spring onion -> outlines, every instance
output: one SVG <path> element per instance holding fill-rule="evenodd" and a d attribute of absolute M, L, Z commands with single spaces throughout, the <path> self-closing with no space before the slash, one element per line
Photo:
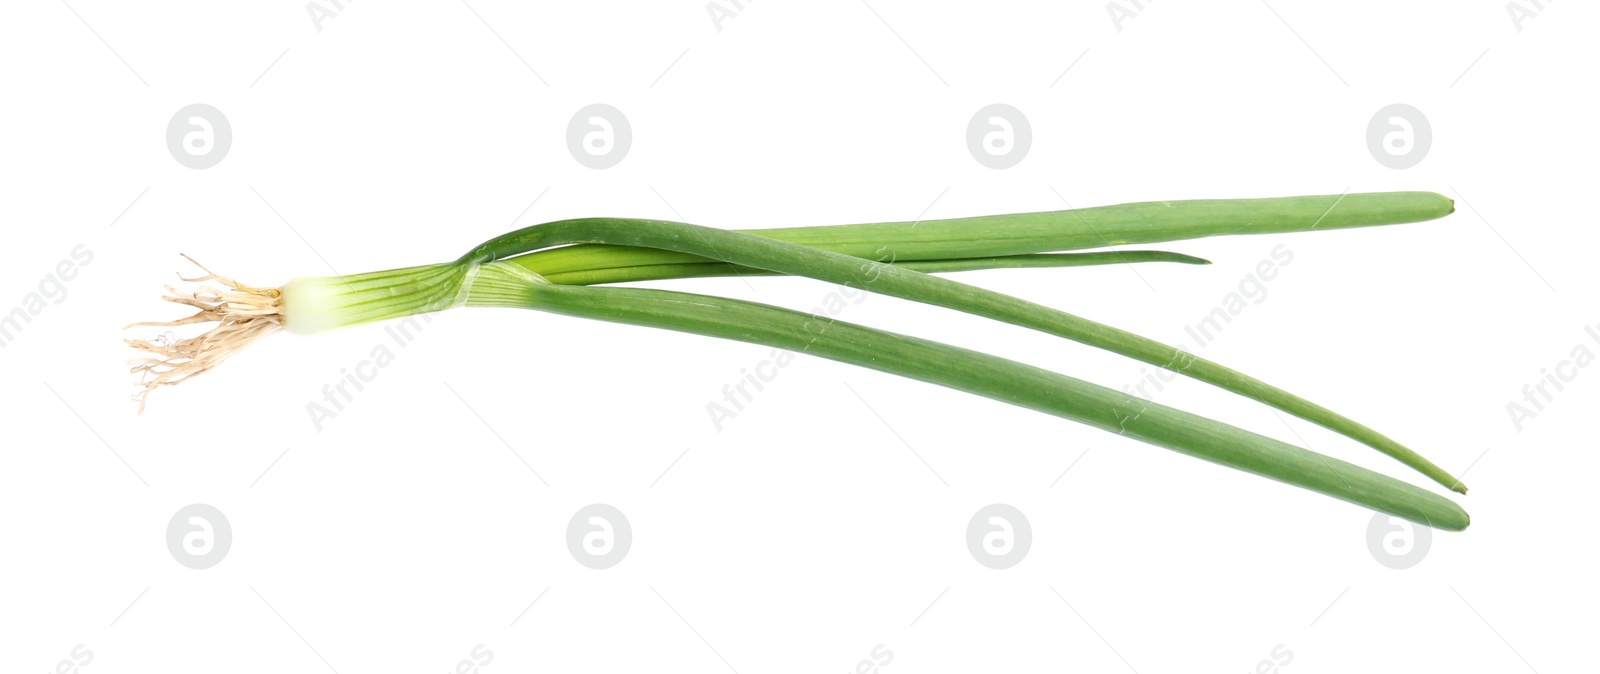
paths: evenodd
<path fill-rule="evenodd" d="M 338 327 L 461 306 L 525 307 L 779 346 L 936 383 L 1068 418 L 1444 529 L 1464 529 L 1467 516 L 1451 501 L 1350 464 L 1074 379 L 987 355 L 887 332 L 829 321 L 820 330 L 810 316 L 746 302 L 658 290 L 603 288 L 596 284 L 718 275 L 774 273 L 808 277 L 958 310 L 1058 335 L 1171 370 L 1302 417 L 1376 448 L 1444 485 L 1464 493 L 1464 484 L 1408 448 L 1331 410 L 1205 359 L 1087 319 L 926 273 L 991 268 L 1082 265 L 1140 261 L 1204 262 L 1165 252 L 1047 253 L 1126 243 L 1150 243 L 1217 235 L 1334 229 L 1420 221 L 1448 215 L 1454 204 L 1438 194 L 1411 192 L 1264 199 L 1158 202 L 1065 211 L 944 220 L 739 232 L 658 220 L 591 218 L 545 223 L 496 237 L 451 262 L 349 276 L 298 278 L 280 288 L 258 289 L 208 272 L 194 282 L 219 282 L 186 295 L 169 287 L 168 300 L 194 306 L 200 313 L 170 324 L 217 322 L 206 334 L 185 340 L 128 341 L 151 355 L 133 363 L 144 378 L 141 405 L 148 392 L 204 372 L 256 340 L 281 328 L 307 335 Z"/>

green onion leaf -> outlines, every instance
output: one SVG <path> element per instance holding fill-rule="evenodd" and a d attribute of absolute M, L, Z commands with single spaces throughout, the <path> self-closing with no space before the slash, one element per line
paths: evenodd
<path fill-rule="evenodd" d="M 1324 455 L 1215 421 L 1047 370 L 979 352 L 835 320 L 819 332 L 815 316 L 747 301 L 655 289 L 567 286 L 530 280 L 503 263 L 486 265 L 477 282 L 497 298 L 486 301 L 475 290 L 468 303 L 475 306 L 521 307 L 571 316 L 666 329 L 781 348 L 937 384 L 1068 419 L 1247 472 L 1253 473 L 1446 531 L 1461 531 L 1469 525 L 1469 515 L 1456 503 L 1415 486 Z"/>
<path fill-rule="evenodd" d="M 468 266 L 507 258 L 532 272 L 536 266 L 525 262 L 530 251 L 577 243 L 658 249 L 771 272 L 814 278 L 900 298 L 953 309 L 1041 331 L 1116 353 L 1202 381 L 1318 424 L 1377 449 L 1452 490 L 1465 493 L 1467 488 L 1458 479 L 1405 445 L 1325 407 L 1217 363 L 1130 332 L 1010 296 L 883 262 L 900 262 L 899 255 L 956 257 L 957 253 L 1027 254 L 1043 247 L 1080 245 L 1090 238 L 1114 242 L 1145 242 L 1228 233 L 1287 231 L 1365 226 L 1440 217 L 1453 211 L 1453 202 L 1439 194 L 1408 192 L 1226 201 L 1161 202 L 1094 209 L 1098 220 L 1118 226 L 1104 231 L 1076 211 L 919 223 L 917 228 L 898 224 L 846 226 L 844 240 L 808 235 L 809 245 L 738 232 L 667 221 L 613 218 L 584 218 L 535 225 L 491 239 L 457 261 Z M 852 255 L 866 250 L 855 238 L 872 235 L 888 237 L 896 231 L 908 239 L 878 244 L 869 260 Z M 1001 231 L 968 231 L 966 240 L 951 239 L 955 222 L 998 220 L 1006 225 L 968 224 L 973 228 L 996 227 Z"/>

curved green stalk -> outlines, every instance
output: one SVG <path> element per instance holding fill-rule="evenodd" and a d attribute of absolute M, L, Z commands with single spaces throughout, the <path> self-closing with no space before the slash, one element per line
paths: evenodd
<path fill-rule="evenodd" d="M 1166 262 L 1203 265 L 1211 262 L 1201 258 L 1162 251 L 1114 251 L 1109 252 L 1037 254 L 953 259 L 899 261 L 896 265 L 926 273 L 939 273 L 1010 268 L 1052 268 L 1150 262 Z M 754 276 L 775 275 L 775 272 L 721 262 L 707 261 L 696 263 L 656 264 L 603 268 L 592 268 L 541 274 L 552 283 L 571 285 L 591 285 L 628 282 L 723 276 Z M 535 253 L 515 258 L 521 260 L 539 254 Z M 625 247 L 591 246 L 595 248 L 610 248 L 621 249 Z"/>
<path fill-rule="evenodd" d="M 528 252 L 553 246 L 580 243 L 656 248 L 786 274 L 810 277 L 900 298 L 950 308 L 1048 333 L 1100 348 L 1203 381 L 1318 424 L 1377 449 L 1456 492 L 1467 490 L 1459 480 L 1411 449 L 1366 426 L 1298 396 L 1214 362 L 1137 335 L 1035 303 L 871 259 L 760 236 L 668 221 L 608 218 L 584 218 L 535 225 L 489 240 L 456 262 L 468 266 L 503 259 L 527 268 L 520 260 Z M 1148 222 L 1119 234 L 1120 242 L 1174 236 L 1201 236 L 1212 229 L 1184 224 L 1193 217 L 1213 228 L 1242 223 L 1256 230 L 1267 231 L 1372 225 L 1385 220 L 1403 222 L 1447 214 L 1454 208 L 1446 197 L 1424 193 L 1391 193 L 1246 201 L 1226 223 L 1221 202 L 1169 202 L 1153 205 L 1132 205 L 1149 219 L 1164 213 L 1161 222 Z M 992 250 L 1015 246 L 1034 247 L 1071 241 L 1073 234 L 1051 243 L 1036 232 L 1034 236 L 1006 235 L 1003 242 L 970 242 L 968 250 Z M 952 254 L 934 236 L 931 250 Z M 1196 214 L 1175 204 L 1203 204 Z M 1182 222 L 1165 223 L 1165 218 L 1179 218 Z"/>
<path fill-rule="evenodd" d="M 1145 244 L 1217 236 L 1326 230 L 1418 222 L 1442 217 L 1454 211 L 1452 199 L 1430 192 L 1393 192 L 1255 199 L 1193 200 L 1137 203 L 1057 211 L 932 220 L 789 228 L 738 230 L 746 233 L 858 257 L 890 262 L 1000 256 L 1096 248 L 1126 244 Z M 518 263 L 546 277 L 570 271 L 717 261 L 689 253 L 639 247 L 578 245 L 529 253 Z"/>
<path fill-rule="evenodd" d="M 282 304 L 296 310 L 284 312 L 283 323 L 293 333 L 312 334 L 339 327 L 438 311 L 463 305 L 474 275 L 480 270 L 478 263 L 458 261 L 335 277 L 304 277 L 292 280 L 280 289 Z M 1208 260 L 1159 250 L 1085 253 L 1047 254 L 904 262 L 896 265 L 931 272 L 950 272 L 1004 268 L 1063 267 L 1157 261 L 1193 264 L 1210 264 Z M 536 277 L 561 285 L 581 285 L 735 275 L 774 275 L 778 272 L 721 262 L 707 262 L 577 270 Z"/>
<path fill-rule="evenodd" d="M 468 306 L 522 307 L 560 314 L 685 332 L 788 349 L 952 388 L 1075 421 L 1444 530 L 1461 531 L 1471 523 L 1468 515 L 1458 504 L 1433 493 L 1367 469 L 1212 420 L 1029 365 L 957 347 L 839 321 L 823 321 L 804 313 L 740 300 L 653 289 L 571 286 L 545 283 L 504 262 L 486 265 L 470 289 Z"/>

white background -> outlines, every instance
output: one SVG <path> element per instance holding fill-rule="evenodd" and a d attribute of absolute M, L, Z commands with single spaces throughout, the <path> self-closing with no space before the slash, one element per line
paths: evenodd
<path fill-rule="evenodd" d="M 5 450 L 0 455 L 0 661 L 6 671 L 45 672 L 87 649 L 82 671 L 450 672 L 481 643 L 496 671 L 851 671 L 878 646 L 894 655 L 879 671 L 1253 671 L 1277 649 L 1293 656 L 1260 672 L 1569 671 L 1589 667 L 1596 622 L 1592 411 L 1600 396 L 1600 368 L 1586 368 L 1519 432 L 1505 407 L 1581 345 L 1599 354 L 1593 210 L 1595 8 L 1551 2 L 1517 25 L 1503 3 L 1147 3 L 1116 25 L 1104 3 L 747 2 L 717 26 L 702 3 L 347 2 L 317 26 L 296 2 L 159 4 L 44 0 L 10 5 L 0 35 L 5 117 L 0 312 L 20 306 L 80 243 L 94 256 L 0 353 Z M 513 226 L 582 215 L 648 216 L 737 228 L 947 217 L 1169 199 L 1337 194 L 1346 191 L 1433 190 L 1458 199 L 1454 216 L 1411 226 L 1167 244 L 1216 264 L 976 272 L 958 278 L 1176 343 L 1281 243 L 1295 257 L 1203 354 L 1318 401 L 1410 444 L 1471 484 L 1469 531 L 1436 534 L 1421 564 L 1397 572 L 1380 564 L 1366 542 L 1370 511 L 1000 403 L 813 358 L 799 357 L 719 432 L 705 408 L 771 349 L 522 311 L 464 310 L 441 315 L 319 433 L 305 407 L 389 338 L 377 324 L 312 338 L 277 336 L 135 413 L 120 326 L 181 313 L 156 298 L 186 254 L 250 284 L 442 261 Z M 1141 364 L 1022 329 L 873 296 L 838 317 L 982 349 L 1118 388 L 1139 379 Z M 1354 442 L 1202 384 L 1178 381 L 1156 399 L 1423 484 L 1416 475 Z M 968 518 L 987 503 L 1010 503 L 1029 518 L 1034 546 L 1020 565 L 999 572 L 977 564 L 963 542 Z M 568 518 L 591 502 L 617 506 L 633 525 L 632 551 L 607 571 L 580 567 L 564 543 Z M 632 122 L 633 146 L 615 169 L 581 167 L 564 144 L 569 117 L 596 101 L 616 106 Z M 167 121 L 189 103 L 216 105 L 233 126 L 232 149 L 213 169 L 186 169 L 165 148 Z M 1031 120 L 1033 145 L 1014 169 L 986 169 L 967 152 L 964 129 L 976 109 L 998 101 Z M 213 569 L 186 569 L 166 549 L 167 520 L 193 502 L 217 507 L 232 526 L 232 549 Z M 1384 168 L 1365 146 L 1368 120 L 1392 102 L 1424 111 L 1434 143 L 1414 169 Z M 835 289 L 810 280 L 712 279 L 667 285 L 810 310 Z"/>

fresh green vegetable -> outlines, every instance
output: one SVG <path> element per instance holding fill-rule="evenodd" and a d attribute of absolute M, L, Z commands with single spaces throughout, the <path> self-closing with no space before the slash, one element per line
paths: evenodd
<path fill-rule="evenodd" d="M 833 232 L 834 237 L 799 236 L 786 229 L 786 236 L 811 240 L 806 246 L 779 239 L 667 221 L 608 218 L 588 218 L 540 224 L 491 239 L 460 260 L 464 265 L 508 258 L 533 270 L 524 253 L 572 243 L 604 244 L 693 254 L 707 259 L 833 282 L 905 299 L 946 307 L 1038 330 L 1127 356 L 1219 387 L 1318 424 L 1369 445 L 1451 489 L 1465 493 L 1466 485 L 1411 449 L 1370 428 L 1305 399 L 1214 362 L 1128 332 L 1010 296 L 832 250 L 864 253 L 868 248 L 848 241 L 876 234 L 894 243 L 871 248 L 878 259 L 915 260 L 927 255 L 953 256 L 973 250 L 993 254 L 1023 254 L 1081 244 L 1100 230 L 1067 212 L 966 220 L 965 241 L 953 240 L 957 228 L 948 221 L 924 222 L 916 228 L 867 225 Z M 1170 202 L 1095 209 L 1099 219 L 1130 218 L 1141 226 L 1111 230 L 1123 240 L 1144 242 L 1223 231 L 1279 231 L 1300 228 L 1369 226 L 1385 217 L 1401 221 L 1451 213 L 1452 201 L 1439 195 L 1424 193 L 1389 193 L 1233 201 Z M 889 238 L 892 231 L 902 232 L 903 239 Z M 1052 220 L 1053 226 L 1040 226 L 1039 220 Z"/>
<path fill-rule="evenodd" d="M 349 276 L 299 278 L 279 289 L 253 289 L 207 272 L 229 289 L 167 298 L 202 310 L 183 322 L 218 321 L 220 326 L 200 337 L 168 343 L 131 342 L 159 357 L 136 361 L 135 371 L 146 374 L 146 392 L 207 370 L 263 334 L 282 328 L 303 333 L 461 306 L 517 306 L 686 331 L 792 348 L 964 390 L 1109 429 L 1106 414 L 1116 409 L 1118 432 L 1442 528 L 1464 528 L 1466 514 L 1444 499 L 1342 462 L 1059 375 L 954 347 L 830 321 L 822 323 L 775 308 L 698 295 L 578 286 L 590 284 L 748 273 L 774 273 L 809 277 L 985 316 L 1082 342 L 1178 372 L 1276 407 L 1364 442 L 1460 492 L 1465 486 L 1418 454 L 1367 427 L 1258 380 L 1151 340 L 1016 298 L 922 273 L 1019 266 L 1069 266 L 1125 261 L 1202 261 L 1162 252 L 1044 254 L 1116 243 L 1147 243 L 1215 235 L 1331 229 L 1419 221 L 1451 213 L 1451 200 L 1430 193 L 1392 193 L 1249 200 L 1168 202 L 953 220 L 738 232 L 656 220 L 589 218 L 536 225 L 492 239 L 453 262 Z"/>
<path fill-rule="evenodd" d="M 1146 244 L 1223 235 L 1281 233 L 1352 228 L 1417 222 L 1435 219 L 1454 212 L 1453 200 L 1430 192 L 1393 192 L 1258 199 L 1196 200 L 1137 203 L 1057 211 L 983 216 L 951 219 L 739 231 L 852 256 L 886 262 L 1002 256 L 1087 249 L 1126 244 Z M 644 247 L 578 245 L 535 252 L 518 259 L 518 264 L 547 277 L 570 271 L 715 261 L 699 255 Z"/>
<path fill-rule="evenodd" d="M 1354 465 L 1251 432 L 1036 367 L 974 351 L 840 321 L 831 321 L 820 339 L 813 316 L 785 309 L 733 299 L 652 289 L 562 286 L 530 279 L 501 261 L 483 267 L 468 305 L 530 308 L 559 314 L 680 331 L 783 348 L 940 385 L 1065 418 L 1230 467 L 1264 476 L 1443 530 L 1460 531 L 1469 525 L 1469 515 L 1457 504 L 1434 493 Z"/>
<path fill-rule="evenodd" d="M 1159 251 L 1115 251 L 1111 252 L 1039 254 L 947 259 L 898 261 L 894 265 L 926 273 L 939 273 L 1010 268 L 1037 268 L 1087 266 L 1142 262 L 1171 262 L 1187 264 L 1211 264 L 1206 260 L 1190 256 Z M 707 260 L 703 262 L 651 264 L 565 271 L 542 275 L 551 282 L 566 285 L 590 285 L 625 282 L 721 276 L 757 276 L 778 274 L 764 269 Z M 541 254 L 535 253 L 515 258 L 524 266 L 538 266 L 537 262 L 521 262 Z M 593 248 L 617 250 L 625 247 L 593 246 Z M 569 250 L 576 247 L 566 247 L 543 252 Z"/>

